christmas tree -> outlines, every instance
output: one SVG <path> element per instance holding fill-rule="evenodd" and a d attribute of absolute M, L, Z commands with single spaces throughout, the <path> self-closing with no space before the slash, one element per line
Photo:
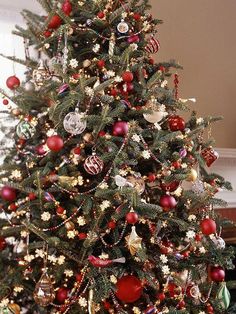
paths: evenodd
<path fill-rule="evenodd" d="M 173 61 L 163 62 L 153 58 L 160 48 L 157 33 L 158 26 L 162 21 L 151 17 L 149 0 L 38 0 L 47 14 L 40 16 L 26 10 L 22 12 L 27 24 L 27 29 L 17 26 L 14 33 L 24 39 L 26 59 L 8 58 L 27 66 L 26 80 L 22 83 L 15 74 L 8 78 L 6 84 L 11 93 L 1 91 L 6 108 L 3 112 L 18 121 L 16 128 L 9 130 L 15 142 L 10 148 L 8 136 L 2 149 L 6 156 L 0 172 L 1 187 L 0 276 L 0 313 L 7 313 L 176 313 L 226 313 L 231 298 L 225 282 L 225 270 L 232 268 L 233 249 L 226 247 L 221 235 L 222 223 L 214 210 L 215 206 L 225 204 L 215 195 L 220 188 L 231 189 L 230 184 L 207 168 L 218 158 L 211 137 L 204 141 L 204 132 L 217 118 L 210 117 L 200 118 L 194 112 L 185 120 L 180 111 L 188 111 L 188 102 L 193 100 L 179 98 L 179 78 L 177 71 L 182 68 Z M 39 61 L 29 55 L 33 46 L 38 51 Z"/>

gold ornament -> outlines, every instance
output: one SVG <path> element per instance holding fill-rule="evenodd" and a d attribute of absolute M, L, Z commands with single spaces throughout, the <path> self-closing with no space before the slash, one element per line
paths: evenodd
<path fill-rule="evenodd" d="M 143 178 L 138 174 L 134 174 L 136 175 L 131 175 L 126 177 L 126 180 L 130 183 L 131 183 L 133 187 L 138 193 L 140 196 L 145 190 L 145 182 Z"/>
<path fill-rule="evenodd" d="M 83 135 L 83 140 L 88 143 L 93 141 L 93 135 L 91 133 L 87 133 Z"/>
<path fill-rule="evenodd" d="M 91 61 L 88 59 L 87 59 L 83 61 L 83 67 L 86 68 L 90 66 L 91 65 Z"/>
<path fill-rule="evenodd" d="M 198 174 L 196 170 L 192 168 L 191 167 L 190 173 L 189 171 L 188 176 L 186 180 L 188 181 L 195 182 L 197 180 L 198 176 Z"/>
<path fill-rule="evenodd" d="M 127 243 L 127 245 L 130 251 L 131 255 L 135 255 L 139 249 L 143 248 L 142 247 L 141 242 L 142 244 L 142 238 L 138 236 L 138 234 L 136 232 L 136 227 L 134 226 L 132 226 L 132 230 L 130 234 L 131 235 L 126 236 L 125 239 Z"/>
<path fill-rule="evenodd" d="M 93 300 L 94 298 L 94 291 L 91 289 L 89 292 L 88 307 L 88 313 L 91 314 L 95 314 L 95 304 Z"/>
<path fill-rule="evenodd" d="M 41 277 L 39 281 L 36 285 L 33 296 L 36 303 L 43 307 L 45 307 L 49 305 L 55 298 L 55 294 L 53 285 L 51 280 L 45 269 L 44 272 Z"/>
<path fill-rule="evenodd" d="M 40 87 L 44 85 L 45 81 L 49 80 L 51 76 L 49 72 L 45 66 L 43 60 L 40 60 L 39 67 L 33 71 L 33 80 L 36 87 Z"/>
<path fill-rule="evenodd" d="M 12 313 L 16 314 L 20 314 L 20 310 L 21 310 L 19 305 L 15 303 L 11 303 L 13 304 L 9 304 L 8 307 L 12 312 Z"/>
<path fill-rule="evenodd" d="M 74 230 L 75 226 L 73 222 L 72 221 L 68 221 L 67 223 L 66 221 L 65 228 L 68 230 Z"/>

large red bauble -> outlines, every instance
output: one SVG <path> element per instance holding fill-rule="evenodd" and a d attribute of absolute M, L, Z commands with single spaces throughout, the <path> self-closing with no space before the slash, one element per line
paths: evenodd
<path fill-rule="evenodd" d="M 69 290 L 66 288 L 62 287 L 60 288 L 59 288 L 56 294 L 56 300 L 61 304 L 63 304 L 68 297 Z"/>
<path fill-rule="evenodd" d="M 10 76 L 6 81 L 6 84 L 8 88 L 12 90 L 17 89 L 20 85 L 20 81 L 18 77 L 14 76 Z"/>
<path fill-rule="evenodd" d="M 4 200 L 12 202 L 16 199 L 16 190 L 13 188 L 8 186 L 4 186 L 3 188 L 2 186 L 1 193 L 1 198 Z"/>
<path fill-rule="evenodd" d="M 136 301 L 141 297 L 143 290 L 142 284 L 140 280 L 136 277 L 133 275 L 126 275 L 118 279 L 116 286 L 116 295 L 119 300 L 125 303 L 132 303 Z"/>
<path fill-rule="evenodd" d="M 137 213 L 135 212 L 129 212 L 128 214 L 127 212 L 126 219 L 127 223 L 129 224 L 133 224 L 137 223 L 139 218 Z"/>
<path fill-rule="evenodd" d="M 200 224 L 201 230 L 204 235 L 208 235 L 212 234 L 216 232 L 216 227 L 217 229 L 216 223 L 215 221 L 209 218 L 205 218 L 207 219 L 202 220 Z"/>
<path fill-rule="evenodd" d="M 168 210 L 172 208 L 175 208 L 177 204 L 177 202 L 175 198 L 173 196 L 169 195 L 168 196 L 167 194 L 162 196 L 161 195 L 160 202 L 161 207 L 162 207 L 166 210 Z"/>
<path fill-rule="evenodd" d="M 52 17 L 48 25 L 48 28 L 51 29 L 57 29 L 62 23 L 62 19 L 59 17 L 61 16 L 56 15 L 52 16 Z"/>
<path fill-rule="evenodd" d="M 63 11 L 65 15 L 69 16 L 71 14 L 72 10 L 72 5 L 70 1 L 69 0 L 65 0 L 63 4 L 62 5 L 62 11 Z"/>
<path fill-rule="evenodd" d="M 128 71 L 127 71 L 122 74 L 122 78 L 124 82 L 132 82 L 134 78 L 134 76 L 132 72 Z"/>
<path fill-rule="evenodd" d="M 64 144 L 63 140 L 60 136 L 56 135 L 54 135 L 48 138 L 46 143 L 49 149 L 55 152 L 58 152 L 63 148 Z"/>
<path fill-rule="evenodd" d="M 113 126 L 113 135 L 116 136 L 123 136 L 127 135 L 129 127 L 128 128 L 128 123 L 124 121 L 120 121 L 116 122 Z"/>
<path fill-rule="evenodd" d="M 172 192 L 176 190 L 179 186 L 180 182 L 176 181 L 172 181 L 174 182 L 168 183 L 161 182 L 161 184 L 160 185 L 162 190 Z"/>
<path fill-rule="evenodd" d="M 184 119 L 179 116 L 175 115 L 176 116 L 171 116 L 168 120 L 169 127 L 171 131 L 183 131 L 185 128 L 185 123 Z"/>
<path fill-rule="evenodd" d="M 0 237 L 0 251 L 2 251 L 6 248 L 7 244 L 6 241 L 4 237 Z"/>
<path fill-rule="evenodd" d="M 225 277 L 225 272 L 223 268 L 219 266 L 215 267 L 212 267 L 210 271 L 210 276 L 211 280 L 215 282 L 219 282 L 224 281 Z"/>

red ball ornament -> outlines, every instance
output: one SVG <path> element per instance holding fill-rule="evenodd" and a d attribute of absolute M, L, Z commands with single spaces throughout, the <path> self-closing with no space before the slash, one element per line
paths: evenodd
<path fill-rule="evenodd" d="M 209 218 L 205 218 L 207 219 L 203 219 L 200 224 L 200 227 L 203 234 L 206 235 L 214 234 L 216 231 L 217 225 L 216 227 L 216 222 L 213 220 Z"/>
<path fill-rule="evenodd" d="M 61 304 L 63 304 L 68 297 L 69 290 L 66 288 L 62 287 L 60 288 L 59 288 L 56 294 L 56 300 Z"/>
<path fill-rule="evenodd" d="M 8 186 L 4 186 L 3 188 L 2 186 L 1 193 L 1 197 L 3 200 L 13 202 L 16 198 L 16 190 L 13 188 Z"/>
<path fill-rule="evenodd" d="M 6 81 L 6 83 L 7 87 L 11 90 L 13 90 L 17 89 L 20 85 L 20 81 L 18 77 L 14 76 L 10 76 Z"/>
<path fill-rule="evenodd" d="M 83 240 L 87 238 L 87 234 L 82 232 L 83 233 L 79 233 L 78 236 L 80 240 Z"/>
<path fill-rule="evenodd" d="M 112 220 L 109 222 L 108 223 L 108 228 L 111 229 L 115 229 L 116 227 L 116 222 Z"/>
<path fill-rule="evenodd" d="M 3 99 L 3 105 L 8 105 L 9 103 L 8 99 Z"/>
<path fill-rule="evenodd" d="M 110 302 L 106 301 L 104 301 L 103 304 L 105 309 L 108 310 L 112 307 L 111 306 Z"/>
<path fill-rule="evenodd" d="M 15 212 L 17 209 L 18 208 L 16 204 L 14 203 L 10 204 L 10 206 L 8 208 L 9 210 Z"/>
<path fill-rule="evenodd" d="M 99 137 L 104 137 L 106 134 L 107 133 L 103 130 L 101 130 L 98 134 Z"/>
<path fill-rule="evenodd" d="M 36 199 L 36 194 L 32 192 L 31 191 L 28 195 L 29 200 L 32 201 Z"/>
<path fill-rule="evenodd" d="M 160 206 L 163 207 L 164 210 L 169 210 L 176 207 L 177 203 L 176 199 L 172 196 L 167 194 L 166 195 L 162 195 L 160 199 Z"/>
<path fill-rule="evenodd" d="M 125 303 L 132 303 L 136 301 L 141 297 L 143 290 L 142 284 L 140 280 L 136 277 L 133 275 L 126 275 L 118 279 L 116 286 L 116 295 L 119 300 Z"/>
<path fill-rule="evenodd" d="M 110 95 L 114 97 L 116 97 L 118 93 L 119 92 L 115 89 L 111 89 L 110 91 Z"/>
<path fill-rule="evenodd" d="M 65 15 L 69 16 L 71 14 L 72 10 L 72 5 L 70 1 L 69 0 L 65 0 L 63 4 L 62 5 L 62 11 L 63 11 Z"/>
<path fill-rule="evenodd" d="M 225 277 L 225 271 L 222 267 L 218 266 L 214 267 L 212 267 L 210 271 L 210 277 L 212 281 L 216 282 L 220 282 L 224 281 Z"/>
<path fill-rule="evenodd" d="M 56 208 L 56 211 L 58 215 L 62 215 L 65 211 L 65 209 L 63 207 L 59 206 Z"/>
<path fill-rule="evenodd" d="M 185 307 L 186 303 L 184 302 L 186 301 L 182 300 L 178 303 L 177 308 L 180 309 L 186 308 Z"/>
<path fill-rule="evenodd" d="M 127 71 L 122 74 L 122 78 L 124 82 L 132 82 L 134 78 L 134 76 L 132 72 L 128 71 Z"/>
<path fill-rule="evenodd" d="M 131 44 L 132 43 L 137 43 L 141 40 L 140 39 L 138 35 L 130 35 L 132 36 L 128 37 L 127 42 Z"/>
<path fill-rule="evenodd" d="M 150 173 L 149 172 L 148 179 L 150 183 L 155 181 L 156 179 L 156 175 L 152 173 Z"/>
<path fill-rule="evenodd" d="M 185 128 L 185 122 L 183 118 L 177 115 L 174 115 L 170 117 L 169 116 L 168 123 L 170 130 L 174 132 L 175 131 L 183 131 Z"/>
<path fill-rule="evenodd" d="M 4 237 L 0 237 L 0 251 L 2 251 L 6 248 L 7 244 L 6 241 Z"/>
<path fill-rule="evenodd" d="M 101 13 L 100 11 L 97 15 L 98 18 L 103 19 L 105 17 L 105 13 L 101 11 Z"/>
<path fill-rule="evenodd" d="M 45 30 L 43 34 L 45 38 L 49 38 L 52 34 L 52 32 L 48 30 Z"/>
<path fill-rule="evenodd" d="M 137 213 L 133 211 L 132 213 L 132 211 L 126 214 L 126 222 L 129 224 L 133 224 L 133 225 L 138 222 L 139 218 L 139 217 Z"/>
<path fill-rule="evenodd" d="M 94 153 L 86 159 L 84 164 L 84 168 L 86 171 L 88 173 L 92 175 L 96 175 L 102 172 L 102 171 L 104 167 L 104 162 L 95 154 L 97 153 Z"/>
<path fill-rule="evenodd" d="M 75 149 L 74 147 L 73 153 L 76 155 L 80 155 L 81 153 L 81 148 L 80 147 L 76 147 Z"/>
<path fill-rule="evenodd" d="M 63 139 L 58 135 L 54 135 L 48 138 L 46 143 L 48 147 L 51 151 L 58 152 L 63 148 L 64 144 Z"/>
<path fill-rule="evenodd" d="M 116 122 L 113 126 L 113 135 L 116 136 L 126 136 L 128 132 L 129 128 L 128 123 L 124 121 L 120 121 Z"/>
<path fill-rule="evenodd" d="M 134 13 L 133 16 L 133 18 L 137 21 L 141 19 L 141 15 L 138 13 Z"/>
<path fill-rule="evenodd" d="M 61 16 L 56 15 L 52 16 L 52 17 L 48 25 L 48 28 L 51 29 L 57 29 L 62 23 L 62 19 L 59 17 Z"/>
<path fill-rule="evenodd" d="M 101 59 L 101 61 L 100 59 L 97 63 L 97 65 L 99 68 L 103 68 L 105 65 L 105 61 Z"/>
<path fill-rule="evenodd" d="M 166 183 L 162 181 L 160 187 L 161 185 L 161 188 L 162 190 L 172 192 L 176 190 L 179 186 L 180 182 L 176 181 L 174 181 L 170 183 Z"/>

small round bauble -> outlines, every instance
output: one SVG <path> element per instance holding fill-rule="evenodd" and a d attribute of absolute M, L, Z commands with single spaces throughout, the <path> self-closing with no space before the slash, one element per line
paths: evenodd
<path fill-rule="evenodd" d="M 125 303 L 132 303 L 137 301 L 141 297 L 143 290 L 143 289 L 141 281 L 136 276 L 132 275 L 126 275 L 118 279 L 116 286 L 116 297 L 121 301 Z"/>
<path fill-rule="evenodd" d="M 216 223 L 213 219 L 207 218 L 206 218 L 202 220 L 200 224 L 200 227 L 203 234 L 206 235 L 214 234 L 215 233 L 217 228 Z"/>
<path fill-rule="evenodd" d="M 66 115 L 63 122 L 64 129 L 69 133 L 75 135 L 77 135 L 83 133 L 86 128 L 87 124 L 86 120 L 84 115 L 80 113 L 75 111 L 76 112 L 71 112 Z"/>
<path fill-rule="evenodd" d="M 128 71 L 127 71 L 122 74 L 122 78 L 124 82 L 132 82 L 134 78 L 134 76 L 132 72 Z"/>
<path fill-rule="evenodd" d="M 162 190 L 165 191 L 173 192 L 174 191 L 179 187 L 180 183 L 179 181 L 173 181 L 169 183 L 165 183 L 163 180 L 160 185 Z"/>
<path fill-rule="evenodd" d="M 7 244 L 7 243 L 4 237 L 0 237 L 0 251 L 2 251 L 6 248 Z"/>
<path fill-rule="evenodd" d="M 117 29 L 120 34 L 126 34 L 129 30 L 129 25 L 123 20 L 117 25 Z"/>
<path fill-rule="evenodd" d="M 170 130 L 174 132 L 175 131 L 183 131 L 185 128 L 185 122 L 183 118 L 179 116 L 175 115 L 170 117 L 169 116 L 168 123 Z"/>
<path fill-rule="evenodd" d="M 56 294 L 56 300 L 61 304 L 63 304 L 66 300 L 68 298 L 69 290 L 67 288 L 63 287 L 62 287 L 60 288 L 59 288 Z"/>
<path fill-rule="evenodd" d="M 63 4 L 62 5 L 62 11 L 63 11 L 65 15 L 69 16 L 71 14 L 72 10 L 72 5 L 70 1 L 69 0 L 65 0 Z"/>
<path fill-rule="evenodd" d="M 52 32 L 48 30 L 46 30 L 43 32 L 43 36 L 46 38 L 49 38 L 52 34 Z"/>
<path fill-rule="evenodd" d="M 10 76 L 6 81 L 6 83 L 7 87 L 11 90 L 13 90 L 17 89 L 20 85 L 20 81 L 18 77 L 14 76 Z"/>
<path fill-rule="evenodd" d="M 57 29 L 62 23 L 62 18 L 61 20 L 60 16 L 56 15 L 54 15 L 49 22 L 48 27 L 50 29 Z"/>
<path fill-rule="evenodd" d="M 212 240 L 217 248 L 217 249 L 221 249 L 221 250 L 225 249 L 226 245 L 226 244 L 223 238 L 222 238 L 218 236 L 217 237 L 212 239 Z"/>
<path fill-rule="evenodd" d="M 87 157 L 84 164 L 84 168 L 88 174 L 89 173 L 91 175 L 96 175 L 102 172 L 102 171 L 104 167 L 104 162 L 95 154 L 97 153 L 93 153 L 91 156 Z"/>
<path fill-rule="evenodd" d="M 45 145 L 41 144 L 42 145 L 39 145 L 35 147 L 35 151 L 37 155 L 42 156 L 46 154 L 47 152 L 45 148 Z"/>
<path fill-rule="evenodd" d="M 225 277 L 225 271 L 222 267 L 218 266 L 214 267 L 211 267 L 210 274 L 210 279 L 215 282 L 220 282 L 224 281 Z"/>
<path fill-rule="evenodd" d="M 172 196 L 167 194 L 166 195 L 162 195 L 160 199 L 160 206 L 165 210 L 169 210 L 176 207 L 177 203 L 176 199 Z"/>
<path fill-rule="evenodd" d="M 197 180 L 198 176 L 198 174 L 196 170 L 192 168 L 191 167 L 189 174 L 188 172 L 188 177 L 185 179 L 188 181 L 195 182 Z"/>
<path fill-rule="evenodd" d="M 19 138 L 27 140 L 33 137 L 36 131 L 34 126 L 30 123 L 27 121 L 22 121 L 17 125 L 16 129 L 16 133 Z"/>
<path fill-rule="evenodd" d="M 105 17 L 105 13 L 101 11 L 99 13 L 98 11 L 97 17 L 101 19 L 103 19 Z"/>
<path fill-rule="evenodd" d="M 120 121 L 116 122 L 113 126 L 113 135 L 116 136 L 126 136 L 128 132 L 129 128 L 128 123 L 124 121 Z"/>
<path fill-rule="evenodd" d="M 20 314 L 21 310 L 20 306 L 18 304 L 14 303 L 10 303 L 8 306 L 8 307 L 12 312 L 14 314 Z"/>
<path fill-rule="evenodd" d="M 103 68 L 105 65 L 105 61 L 102 59 L 97 61 L 97 65 L 99 68 Z"/>
<path fill-rule="evenodd" d="M 133 211 L 132 211 L 126 214 L 126 222 L 129 224 L 136 224 L 138 222 L 139 218 L 137 213 Z"/>
<path fill-rule="evenodd" d="M 54 135 L 50 137 L 49 137 L 46 142 L 46 143 L 48 147 L 51 151 L 58 152 L 63 148 L 64 144 L 63 139 L 58 135 Z"/>
<path fill-rule="evenodd" d="M 8 186 L 4 186 L 3 188 L 2 186 L 1 193 L 1 197 L 3 200 L 13 202 L 16 198 L 16 190 L 13 188 Z"/>

